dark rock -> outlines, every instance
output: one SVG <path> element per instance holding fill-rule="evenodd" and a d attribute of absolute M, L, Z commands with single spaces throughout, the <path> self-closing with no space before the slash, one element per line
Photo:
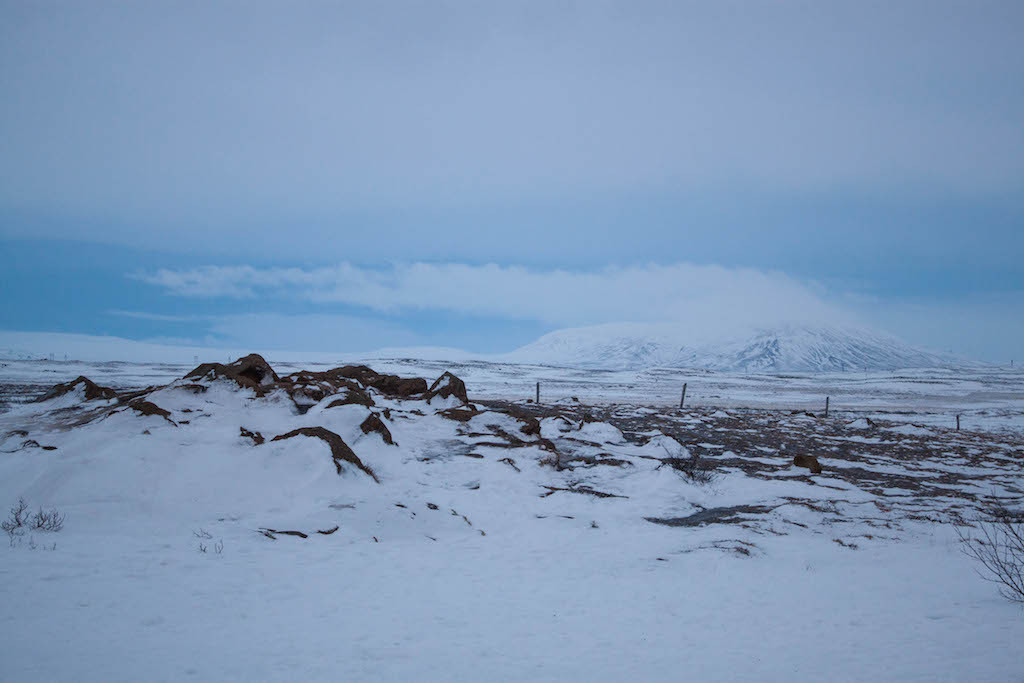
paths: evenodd
<path fill-rule="evenodd" d="M 386 425 L 381 420 L 377 414 L 372 413 L 361 423 L 360 428 L 364 435 L 372 432 L 376 432 L 380 435 L 384 442 L 390 445 L 395 445 L 391 434 Z"/>
<path fill-rule="evenodd" d="M 240 429 L 240 436 L 246 438 L 251 438 L 255 445 L 261 445 L 265 442 L 265 438 L 257 431 L 251 431 L 247 430 L 243 425 Z"/>
<path fill-rule="evenodd" d="M 481 414 L 481 411 L 472 409 L 458 408 L 449 408 L 449 409 L 438 411 L 437 414 L 448 419 L 464 423 L 469 421 L 475 416 Z"/>
<path fill-rule="evenodd" d="M 99 386 L 84 376 L 81 376 L 70 382 L 62 384 L 56 384 L 41 397 L 36 401 L 39 402 L 49 400 L 66 394 L 74 390 L 80 386 L 84 386 L 84 396 L 85 400 L 108 400 L 116 398 L 116 391 L 111 388 Z"/>
<path fill-rule="evenodd" d="M 371 386 L 388 396 L 407 398 L 420 395 L 429 390 L 425 379 L 419 378 L 401 378 L 397 376 L 389 375 L 382 375 Z"/>
<path fill-rule="evenodd" d="M 797 466 L 804 467 L 810 469 L 813 474 L 820 474 L 822 471 L 822 467 L 815 456 L 801 455 L 796 455 L 793 459 L 793 464 Z"/>
<path fill-rule="evenodd" d="M 327 409 L 347 405 L 361 405 L 367 407 L 371 407 L 376 404 L 371 397 L 359 388 L 351 389 L 346 387 L 345 394 L 342 398 L 334 400 L 326 406 Z"/>
<path fill-rule="evenodd" d="M 329 371 L 356 381 L 363 386 L 372 387 L 387 396 L 395 396 L 399 398 L 407 398 L 427 392 L 427 381 L 421 377 L 411 378 L 402 378 L 395 375 L 383 375 L 365 366 L 346 366 Z"/>
<path fill-rule="evenodd" d="M 530 415 L 523 414 L 521 415 L 512 415 L 524 423 L 522 427 L 520 427 L 520 432 L 529 436 L 539 436 L 541 433 L 541 426 L 539 421 L 537 418 Z"/>
<path fill-rule="evenodd" d="M 128 404 L 128 407 L 137 412 L 142 416 L 160 416 L 172 424 L 176 424 L 170 417 L 170 412 L 157 406 L 152 402 L 141 400 L 137 400 Z"/>
<path fill-rule="evenodd" d="M 204 363 L 185 375 L 184 379 L 201 379 L 205 378 L 214 379 L 220 378 L 233 380 L 241 387 L 262 391 L 266 386 L 278 382 L 279 378 L 271 366 L 259 354 L 251 354 L 227 365 L 216 363 Z"/>
<path fill-rule="evenodd" d="M 462 380 L 450 372 L 446 371 L 430 386 L 427 397 L 428 404 L 435 396 L 443 399 L 454 396 L 463 403 L 467 403 L 468 401 L 465 384 Z"/>
<path fill-rule="evenodd" d="M 625 499 L 629 497 L 627 496 L 600 491 L 586 486 L 572 486 L 567 488 L 561 487 L 543 486 L 543 488 L 548 489 L 548 493 L 543 494 L 539 497 L 546 497 L 558 492 L 568 492 L 589 495 L 600 498 L 621 498 Z"/>
<path fill-rule="evenodd" d="M 741 515 L 750 515 L 765 514 L 775 508 L 768 506 L 746 505 L 737 505 L 737 506 L 713 508 L 703 510 L 687 517 L 664 518 L 644 517 L 647 521 L 658 524 L 675 527 L 694 527 L 714 523 L 743 523 L 747 518 Z"/>
<path fill-rule="evenodd" d="M 364 365 L 358 366 L 345 366 L 328 371 L 338 376 L 356 380 L 365 387 L 371 387 L 388 396 L 403 398 L 407 398 L 425 393 L 428 389 L 426 381 L 421 378 L 403 378 L 393 375 L 381 374 Z"/>
<path fill-rule="evenodd" d="M 303 436 L 319 438 L 327 443 L 331 450 L 338 474 L 342 473 L 341 461 L 347 462 L 355 466 L 379 483 L 379 480 L 373 471 L 368 466 L 364 465 L 358 457 L 339 435 L 322 427 L 303 427 L 275 437 L 271 441 L 283 440 L 299 436 Z"/>
<path fill-rule="evenodd" d="M 293 530 L 278 530 L 267 528 L 260 528 L 259 532 L 273 539 L 275 535 L 287 535 L 299 537 L 305 539 L 309 535 L 301 531 Z"/>

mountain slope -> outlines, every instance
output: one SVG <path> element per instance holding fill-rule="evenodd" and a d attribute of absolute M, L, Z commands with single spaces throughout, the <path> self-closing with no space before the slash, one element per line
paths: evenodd
<path fill-rule="evenodd" d="M 913 347 L 890 335 L 860 328 L 789 325 L 751 331 L 712 341 L 701 339 L 680 325 L 613 324 L 561 330 L 550 333 L 508 355 L 508 359 L 523 362 L 621 369 L 635 369 L 649 367 L 695 367 L 731 371 L 805 371 L 809 372 L 934 367 L 971 364 L 962 359 Z"/>

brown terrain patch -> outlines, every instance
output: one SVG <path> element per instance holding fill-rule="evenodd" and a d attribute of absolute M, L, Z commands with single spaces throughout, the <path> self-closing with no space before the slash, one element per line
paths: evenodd
<path fill-rule="evenodd" d="M 374 432 L 380 435 L 384 442 L 390 445 L 396 445 L 389 430 L 377 414 L 372 413 L 361 423 L 360 428 L 364 435 Z"/>
<path fill-rule="evenodd" d="M 343 441 L 339 435 L 322 427 L 303 427 L 275 437 L 271 441 L 285 440 L 298 436 L 304 436 L 318 438 L 326 442 L 331 450 L 338 474 L 342 473 L 341 461 L 350 463 L 371 477 L 375 482 L 380 483 L 375 473 L 363 463 L 347 444 Z"/>
<path fill-rule="evenodd" d="M 80 376 L 70 382 L 55 385 L 50 389 L 41 397 L 36 401 L 41 402 L 65 395 L 80 386 L 84 387 L 84 396 L 85 400 L 109 400 L 117 397 L 116 391 L 112 388 L 100 386 L 83 376 Z"/>

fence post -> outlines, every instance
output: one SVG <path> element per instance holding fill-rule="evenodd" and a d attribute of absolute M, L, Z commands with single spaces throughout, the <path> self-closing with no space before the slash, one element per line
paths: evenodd
<path fill-rule="evenodd" d="M 825 415 L 826 419 L 828 417 L 829 409 L 830 397 L 827 396 L 826 399 L 825 411 Z"/>
<path fill-rule="evenodd" d="M 687 388 L 687 383 L 684 383 L 682 390 L 680 404 L 680 408 L 681 410 L 684 406 Z"/>
<path fill-rule="evenodd" d="M 960 417 L 959 413 L 956 417 L 956 430 L 959 431 L 960 429 Z"/>
<path fill-rule="evenodd" d="M 540 389 L 540 383 L 539 380 L 536 384 L 536 398 L 535 402 L 539 405 Z"/>

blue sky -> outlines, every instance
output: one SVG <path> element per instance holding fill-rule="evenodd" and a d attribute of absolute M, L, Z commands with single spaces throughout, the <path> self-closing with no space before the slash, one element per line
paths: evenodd
<path fill-rule="evenodd" d="M 0 3 L 0 287 L 5 294 L 0 329 L 74 332 L 198 344 L 346 351 L 425 344 L 488 351 L 509 350 L 557 327 L 629 320 L 681 320 L 699 327 L 728 323 L 851 322 L 879 327 L 926 346 L 994 360 L 1024 355 L 1024 46 L 1024 6 L 1013 2 L 795 3 L 305 3 Z"/>

